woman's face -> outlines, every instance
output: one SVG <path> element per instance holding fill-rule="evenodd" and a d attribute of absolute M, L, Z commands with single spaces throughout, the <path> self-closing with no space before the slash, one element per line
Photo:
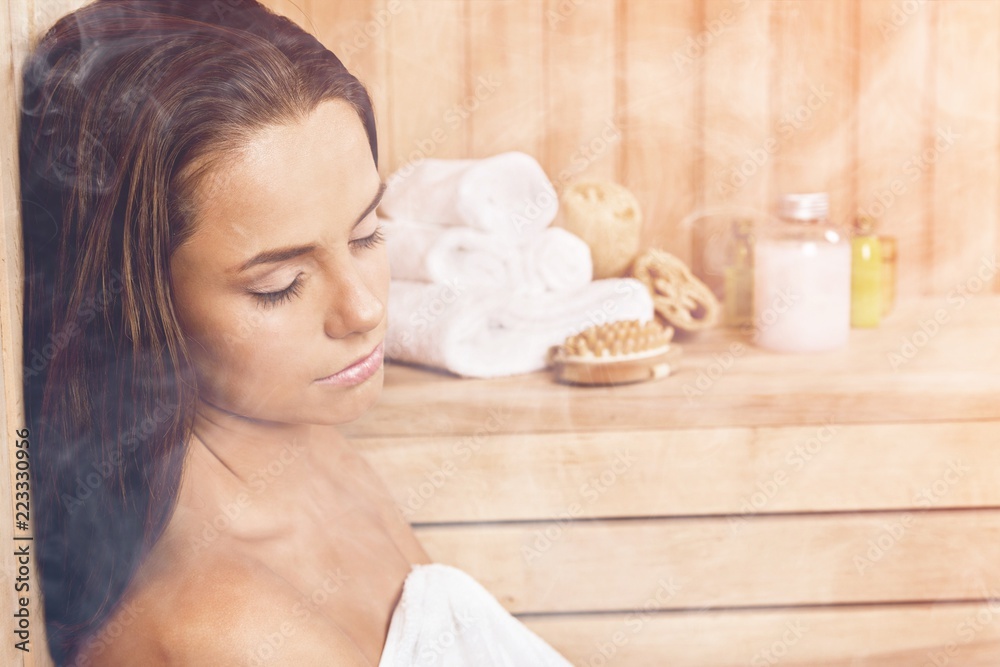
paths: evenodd
<path fill-rule="evenodd" d="M 353 107 L 341 100 L 324 102 L 302 123 L 270 127 L 259 133 L 239 160 L 225 162 L 201 183 L 196 194 L 194 232 L 171 258 L 173 300 L 198 373 L 200 398 L 217 407 L 252 419 L 288 423 L 336 424 L 354 420 L 375 402 L 382 387 L 381 349 L 375 351 L 376 372 L 361 382 L 320 382 L 364 357 L 381 345 L 385 335 L 390 272 L 384 245 L 378 242 L 374 204 L 381 192 L 381 183 L 362 123 Z"/>

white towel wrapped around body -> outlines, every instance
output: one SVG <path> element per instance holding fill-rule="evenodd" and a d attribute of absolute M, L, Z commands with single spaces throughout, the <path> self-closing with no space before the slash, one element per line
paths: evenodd
<path fill-rule="evenodd" d="M 382 219 L 391 271 L 393 279 L 444 283 L 457 281 L 464 285 L 522 288 L 528 291 L 563 291 L 581 287 L 592 280 L 593 270 L 589 246 L 582 239 L 561 228 L 550 227 L 517 243 L 512 238 L 462 226 L 443 226 L 398 218 Z"/>
<path fill-rule="evenodd" d="M 458 283 L 427 283 L 394 279 L 391 283 L 388 309 L 390 314 L 385 346 L 386 358 L 447 370 L 459 376 L 483 378 L 507 376 L 538 371 L 547 367 L 547 352 L 551 346 L 562 343 L 567 337 L 595 324 L 633 319 L 648 323 L 654 316 L 653 302 L 648 290 L 641 282 L 630 278 L 612 278 L 593 282 L 573 291 L 532 293 L 469 286 Z"/>
<path fill-rule="evenodd" d="M 386 192 L 379 207 L 379 214 L 392 218 L 400 218 L 442 225 L 464 225 L 478 230 L 520 237 L 537 232 L 549 226 L 555 218 L 558 210 L 558 197 L 544 170 L 532 156 L 517 150 L 482 159 L 452 159 L 426 158 L 418 163 L 401 168 L 388 179 Z"/>

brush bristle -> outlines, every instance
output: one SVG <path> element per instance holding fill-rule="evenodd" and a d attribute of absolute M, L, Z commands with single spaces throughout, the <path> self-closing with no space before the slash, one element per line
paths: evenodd
<path fill-rule="evenodd" d="M 566 339 L 563 345 L 563 352 L 567 357 L 586 358 L 602 358 L 613 359 L 665 349 L 672 339 L 673 329 L 662 327 L 655 319 L 644 324 L 637 320 L 625 320 L 592 326 Z"/>

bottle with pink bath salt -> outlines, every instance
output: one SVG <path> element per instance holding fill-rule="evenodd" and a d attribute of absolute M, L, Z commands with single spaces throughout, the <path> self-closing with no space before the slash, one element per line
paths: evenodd
<path fill-rule="evenodd" d="M 754 248 L 754 343 L 764 348 L 781 352 L 813 352 L 837 349 L 847 345 L 851 319 L 851 246 L 846 234 L 829 220 L 829 198 L 828 193 L 784 194 L 777 202 L 775 218 L 769 221 L 759 233 Z"/>

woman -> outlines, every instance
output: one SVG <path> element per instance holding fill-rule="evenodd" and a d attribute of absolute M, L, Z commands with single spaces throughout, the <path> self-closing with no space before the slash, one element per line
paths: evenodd
<path fill-rule="evenodd" d="M 21 159 L 25 260 L 25 396 L 35 452 L 36 533 L 50 652 L 58 665 L 363 665 L 410 664 L 422 649 L 421 619 L 405 616 L 436 590 L 449 593 L 440 615 L 468 602 L 495 632 L 465 637 L 467 646 L 495 643 L 485 658 L 435 664 L 570 664 L 509 615 L 465 573 L 432 563 L 377 476 L 335 427 L 362 415 L 380 395 L 389 271 L 374 211 L 382 192 L 373 109 L 364 87 L 314 38 L 251 0 L 100 0 L 58 21 L 25 63 Z"/>

